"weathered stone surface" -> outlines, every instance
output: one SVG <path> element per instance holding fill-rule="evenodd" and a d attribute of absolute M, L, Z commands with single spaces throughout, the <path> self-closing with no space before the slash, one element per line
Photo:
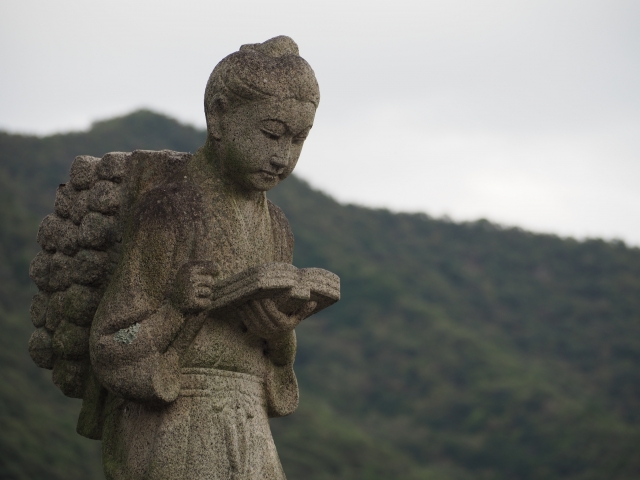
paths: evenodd
<path fill-rule="evenodd" d="M 29 340 L 28 349 L 31 357 L 36 365 L 42 368 L 49 369 L 53 368 L 54 361 L 52 343 L 52 335 L 43 328 L 39 328 L 34 331 Z"/>
<path fill-rule="evenodd" d="M 89 328 L 78 326 L 64 319 L 57 327 L 54 334 L 52 343 L 54 353 L 57 358 L 76 360 L 80 360 L 89 356 Z"/>
<path fill-rule="evenodd" d="M 45 292 L 40 292 L 33 296 L 30 309 L 30 313 L 32 322 L 36 328 L 42 328 L 45 324 L 45 317 L 49 301 L 49 295 Z"/>
<path fill-rule="evenodd" d="M 75 257 L 76 263 L 76 267 L 73 278 L 75 282 L 81 285 L 99 286 L 106 280 L 105 276 L 108 272 L 109 260 L 109 255 L 105 252 L 90 250 L 81 250 Z"/>
<path fill-rule="evenodd" d="M 112 215 L 116 213 L 120 206 L 122 193 L 119 185 L 110 181 L 101 180 L 96 183 L 90 192 L 88 202 L 89 209 L 107 215 Z"/>
<path fill-rule="evenodd" d="M 55 245 L 56 241 L 55 235 L 56 231 L 56 224 L 59 220 L 58 216 L 54 214 L 50 214 L 43 219 L 38 230 L 36 240 L 43 250 L 50 252 L 56 252 L 56 247 Z"/>
<path fill-rule="evenodd" d="M 72 284 L 75 276 L 76 266 L 76 259 L 57 251 L 51 258 L 49 282 L 49 288 L 53 291 L 59 291 L 64 290 Z"/>
<path fill-rule="evenodd" d="M 69 218 L 78 192 L 69 184 L 61 184 L 56 191 L 56 197 L 54 206 L 54 210 L 56 214 L 63 218 Z"/>
<path fill-rule="evenodd" d="M 127 162 L 131 154 L 123 152 L 112 152 L 103 156 L 97 168 L 97 174 L 100 179 L 107 180 L 118 183 L 122 181 L 125 176 L 127 169 Z"/>
<path fill-rule="evenodd" d="M 80 155 L 82 156 L 77 156 L 71 166 L 70 173 L 70 182 L 76 190 L 85 190 L 91 188 L 98 178 L 97 173 L 97 169 L 99 160 L 98 158 L 86 155 Z"/>
<path fill-rule="evenodd" d="M 159 151 L 135 150 L 131 155 L 129 160 L 130 164 L 130 178 L 128 179 L 130 184 L 130 193 L 137 195 L 141 195 L 153 188 L 164 183 L 176 173 L 184 169 L 191 156 L 191 154 L 166 150 Z"/>
<path fill-rule="evenodd" d="M 53 372 L 52 376 L 53 382 L 62 392 L 65 395 L 72 398 L 82 398 L 87 378 L 90 372 L 90 367 L 89 363 L 82 361 L 72 360 L 56 359 L 53 366 Z"/>
<path fill-rule="evenodd" d="M 90 326 L 94 315 L 102 296 L 102 292 L 95 288 L 82 285 L 74 284 L 65 292 L 64 310 L 65 318 L 71 322 L 79 326 Z"/>
<path fill-rule="evenodd" d="M 54 252 L 59 251 L 67 255 L 73 255 L 78 249 L 78 229 L 71 221 L 63 219 L 55 214 L 49 214 L 41 223 L 37 236 L 37 241 L 43 249 L 49 252 Z"/>
<path fill-rule="evenodd" d="M 68 220 L 64 220 L 60 219 L 60 221 L 57 225 L 56 240 L 56 250 L 66 255 L 72 256 L 78 251 L 79 247 L 78 241 L 79 233 L 78 227 Z"/>
<path fill-rule="evenodd" d="M 113 217 L 104 215 L 96 212 L 89 212 L 83 219 L 79 228 L 79 245 L 84 248 L 101 250 L 105 250 L 113 244 L 118 239 L 117 223 Z"/>
<path fill-rule="evenodd" d="M 74 202 L 70 212 L 70 218 L 74 224 L 79 225 L 84 217 L 89 211 L 88 201 L 89 199 L 89 191 L 85 190 L 83 191 L 77 192 Z"/>
<path fill-rule="evenodd" d="M 55 292 L 50 297 L 47 308 L 45 318 L 45 325 L 47 330 L 53 333 L 65 317 L 64 312 L 64 306 L 66 294 L 65 292 Z"/>
<path fill-rule="evenodd" d="M 30 277 L 41 291 L 50 291 L 50 271 L 53 254 L 41 250 L 31 262 L 29 273 Z"/>
<path fill-rule="evenodd" d="M 104 420 L 104 408 L 108 397 L 108 393 L 93 374 L 89 374 L 86 379 L 83 394 L 83 401 L 81 410 L 79 416 L 76 430 L 78 434 L 94 440 L 101 440 Z"/>
<path fill-rule="evenodd" d="M 296 350 L 295 327 L 306 318 L 339 300 L 339 277 L 320 269 L 298 269 L 292 265 L 293 237 L 283 212 L 267 200 L 265 193 L 287 177 L 295 167 L 319 102 L 319 90 L 312 68 L 299 56 L 297 46 L 289 37 L 277 37 L 262 44 L 245 45 L 216 65 L 204 91 L 208 141 L 195 153 L 137 150 L 130 154 L 115 152 L 98 159 L 79 155 L 72 165 L 69 185 L 59 187 L 54 214 L 44 220 L 37 239 L 44 250 L 32 262 L 30 274 L 43 293 L 33 301 L 32 315 L 35 326 L 44 326 L 33 335 L 29 350 L 38 365 L 53 369 L 53 382 L 68 396 L 84 399 L 77 432 L 102 441 L 106 479 L 111 480 L 285 479 L 269 429 L 269 418 L 291 414 L 298 405 L 298 389 L 293 367 Z"/>

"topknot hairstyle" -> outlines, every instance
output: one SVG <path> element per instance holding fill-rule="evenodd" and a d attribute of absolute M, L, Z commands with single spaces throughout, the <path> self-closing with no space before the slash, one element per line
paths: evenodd
<path fill-rule="evenodd" d="M 313 71 L 309 64 L 299 55 L 298 46 L 289 36 L 278 36 L 259 44 L 248 44 L 241 46 L 240 50 L 225 57 L 214 69 L 209 78 L 205 92 L 204 104 L 207 117 L 218 99 L 223 99 L 231 109 L 240 104 L 275 97 L 282 99 L 292 98 L 313 103 L 317 107 L 320 99 L 319 88 Z"/>

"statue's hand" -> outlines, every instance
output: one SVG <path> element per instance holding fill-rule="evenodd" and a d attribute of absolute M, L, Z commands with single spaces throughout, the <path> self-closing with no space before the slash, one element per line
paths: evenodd
<path fill-rule="evenodd" d="M 175 307 L 184 313 L 197 313 L 206 310 L 211 307 L 212 299 L 212 288 L 215 282 L 214 278 L 219 274 L 219 268 L 215 263 L 210 261 L 192 261 L 182 265 L 177 274 L 175 279 L 171 296 L 171 300 Z"/>
<path fill-rule="evenodd" d="M 277 307 L 275 302 L 271 299 L 262 299 L 260 300 L 251 300 L 238 308 L 238 316 L 248 329 L 257 335 L 268 340 L 277 338 L 291 331 L 304 319 L 312 314 L 317 305 L 316 301 L 310 301 L 303 304 L 297 311 L 290 315 L 281 312 Z"/>

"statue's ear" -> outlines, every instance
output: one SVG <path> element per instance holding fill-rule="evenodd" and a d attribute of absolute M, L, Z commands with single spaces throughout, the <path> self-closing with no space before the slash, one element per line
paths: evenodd
<path fill-rule="evenodd" d="M 209 136 L 217 140 L 222 139 L 222 118 L 228 108 L 228 104 L 226 99 L 222 97 L 217 97 L 213 102 L 211 107 L 208 112 L 206 117 L 207 125 L 207 129 Z"/>

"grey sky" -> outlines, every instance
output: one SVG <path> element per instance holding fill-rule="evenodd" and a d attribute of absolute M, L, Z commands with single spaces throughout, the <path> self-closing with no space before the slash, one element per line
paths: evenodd
<path fill-rule="evenodd" d="M 203 127 L 202 98 L 206 78 L 217 61 L 240 46 L 283 34 L 292 36 L 317 73 L 322 93 L 321 105 L 297 172 L 316 186 L 345 201 L 400 210 L 423 211 L 437 216 L 446 214 L 457 220 L 485 217 L 501 223 L 565 235 L 617 237 L 640 246 L 640 1 L 545 1 L 333 1 L 239 1 L 227 2 L 139 0 L 84 1 L 4 0 L 0 5 L 0 127 L 11 131 L 46 133 L 87 127 L 92 120 L 125 113 L 142 105 Z"/>

